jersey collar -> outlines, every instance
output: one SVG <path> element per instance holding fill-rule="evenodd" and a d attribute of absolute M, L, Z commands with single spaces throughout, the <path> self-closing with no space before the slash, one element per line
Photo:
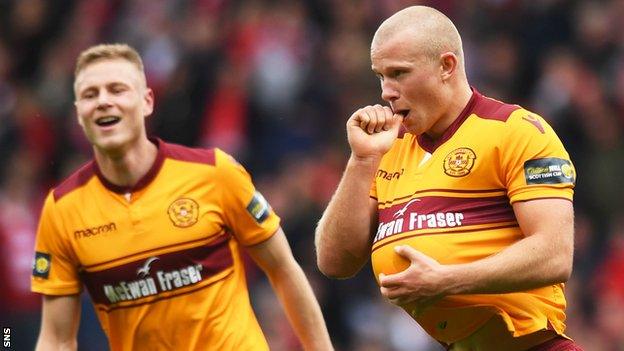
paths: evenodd
<path fill-rule="evenodd" d="M 432 153 L 445 142 L 451 138 L 467 118 L 474 110 L 477 105 L 484 97 L 473 87 L 471 87 L 472 92 L 473 92 L 471 97 L 467 104 L 458 116 L 448 128 L 444 132 L 441 137 L 435 140 L 425 133 L 418 135 L 416 139 L 421 148 L 430 153 Z"/>
<path fill-rule="evenodd" d="M 144 188 L 152 182 L 162 167 L 165 157 L 166 144 L 160 138 L 150 137 L 149 140 L 157 146 L 158 152 L 155 161 L 148 172 L 133 186 L 119 186 L 107 180 L 103 175 L 99 167 L 95 161 L 93 163 L 95 170 L 95 172 L 101 183 L 108 189 L 116 193 L 123 194 L 136 192 Z"/>

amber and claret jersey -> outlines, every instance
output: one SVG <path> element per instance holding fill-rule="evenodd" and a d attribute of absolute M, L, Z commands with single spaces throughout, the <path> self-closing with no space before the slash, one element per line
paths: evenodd
<path fill-rule="evenodd" d="M 249 174 L 230 156 L 218 149 L 193 149 L 156 140 L 158 156 L 151 170 L 134 188 L 120 188 L 106 181 L 93 161 L 86 164 L 49 193 L 44 205 L 37 235 L 31 290 L 47 295 L 67 295 L 80 293 L 83 286 L 87 288 L 112 350 L 268 350 L 268 346 L 251 307 L 240 250 L 242 246 L 255 245 L 268 239 L 278 230 L 280 220 L 252 183 Z"/>
<path fill-rule="evenodd" d="M 406 269 L 409 263 L 392 250 L 398 245 L 409 245 L 443 264 L 461 264 L 481 259 L 501 251 L 524 237 L 513 211 L 512 204 L 516 202 L 550 198 L 559 198 L 572 201 L 575 181 L 575 170 L 567 152 L 551 127 L 539 116 L 516 105 L 510 105 L 484 96 L 475 90 L 467 106 L 439 140 L 433 142 L 426 134 L 415 136 L 408 133 L 400 134 L 390 150 L 383 158 L 372 185 L 370 196 L 378 201 L 378 227 L 373 240 L 372 263 L 375 278 L 381 273 L 390 274 Z M 503 294 L 455 295 L 445 297 L 424 310 L 417 310 L 409 304 L 402 307 L 436 340 L 448 344 L 467 338 L 496 314 L 504 320 L 509 331 L 516 337 L 547 329 L 563 335 L 566 303 L 563 292 L 563 283 L 527 291 Z"/>

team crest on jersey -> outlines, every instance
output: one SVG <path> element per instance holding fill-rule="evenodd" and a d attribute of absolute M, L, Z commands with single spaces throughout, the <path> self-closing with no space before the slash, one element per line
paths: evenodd
<path fill-rule="evenodd" d="M 473 168 L 476 157 L 476 155 L 472 149 L 468 148 L 459 148 L 452 151 L 445 157 L 443 165 L 445 173 L 450 176 L 455 177 L 461 177 L 465 176 L 470 173 L 471 169 Z"/>
<path fill-rule="evenodd" d="M 36 277 L 45 278 L 43 279 L 48 279 L 51 263 L 51 255 L 47 253 L 39 252 L 37 251 L 34 258 L 32 275 Z"/>
<path fill-rule="evenodd" d="M 197 202 L 191 199 L 187 198 L 180 198 L 175 201 L 169 206 L 168 210 L 168 214 L 170 219 L 175 226 L 184 228 L 189 227 L 193 225 L 197 222 L 199 215 L 199 206 Z"/>

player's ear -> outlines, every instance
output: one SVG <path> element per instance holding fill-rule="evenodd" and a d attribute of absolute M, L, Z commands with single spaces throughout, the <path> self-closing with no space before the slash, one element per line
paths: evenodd
<path fill-rule="evenodd" d="M 144 105 L 143 106 L 143 116 L 146 117 L 152 114 L 154 105 L 154 94 L 152 90 L 152 89 L 146 87 L 143 96 Z"/>
<path fill-rule="evenodd" d="M 78 101 L 76 100 L 75 99 L 74 104 L 75 112 L 77 121 L 80 126 L 84 127 L 84 124 L 82 120 L 79 115 L 78 110 Z"/>
<path fill-rule="evenodd" d="M 444 81 L 448 80 L 455 73 L 457 69 L 459 64 L 459 60 L 457 56 L 452 52 L 446 52 L 440 55 L 440 67 L 441 79 Z"/>

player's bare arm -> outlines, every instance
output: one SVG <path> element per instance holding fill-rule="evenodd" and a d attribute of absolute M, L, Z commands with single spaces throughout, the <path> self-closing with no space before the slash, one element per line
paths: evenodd
<path fill-rule="evenodd" d="M 295 261 L 284 233 L 281 227 L 271 238 L 261 243 L 247 248 L 249 254 L 267 275 L 277 296 L 285 310 L 289 320 L 300 340 L 305 350 L 329 350 L 333 349 L 320 308 L 309 283 L 299 264 Z"/>
<path fill-rule="evenodd" d="M 79 295 L 55 296 L 47 296 L 43 296 L 42 315 L 41 329 L 36 347 L 36 351 L 68 351 L 77 349 L 77 336 L 80 317 L 80 302 Z"/>
<path fill-rule="evenodd" d="M 356 274 L 367 261 L 370 254 L 372 232 L 376 226 L 377 202 L 369 197 L 370 186 L 382 156 L 389 150 L 397 136 L 402 120 L 401 116 L 393 113 L 389 107 L 375 105 L 362 108 L 353 113 L 346 123 L 348 139 L 351 149 L 351 155 L 342 178 L 335 193 L 318 224 L 315 240 L 318 267 L 325 275 L 336 278 L 346 278 Z"/>
<path fill-rule="evenodd" d="M 392 302 L 401 305 L 410 302 L 426 303 L 437 297 L 458 294 L 477 294 L 517 292 L 555 284 L 567 281 L 572 271 L 573 251 L 573 207 L 570 201 L 562 199 L 542 199 L 524 202 L 517 202 L 512 206 L 525 238 L 508 247 L 499 253 L 471 263 L 454 265 L 441 265 L 434 260 L 408 246 L 396 247 L 396 252 L 411 262 L 409 268 L 396 274 L 380 277 L 381 293 Z"/>

